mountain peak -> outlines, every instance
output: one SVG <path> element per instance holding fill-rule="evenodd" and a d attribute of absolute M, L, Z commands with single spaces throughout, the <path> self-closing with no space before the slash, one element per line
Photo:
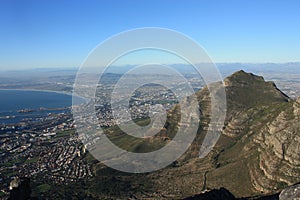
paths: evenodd
<path fill-rule="evenodd" d="M 253 73 L 248 73 L 243 70 L 241 70 L 234 73 L 230 76 L 228 77 L 224 80 L 225 86 L 228 86 L 237 85 L 256 82 L 261 83 L 261 82 L 265 82 L 264 78 L 261 76 L 254 75 Z"/>
<path fill-rule="evenodd" d="M 265 81 L 263 77 L 255 75 L 251 73 L 248 73 L 242 70 L 236 72 L 224 80 L 224 84 L 226 88 L 227 99 L 229 103 L 229 107 L 231 104 L 234 108 L 237 106 L 247 108 L 252 108 L 257 106 L 261 106 L 268 105 L 278 102 L 284 102 L 289 101 L 289 97 L 279 90 L 276 86 L 274 82 L 270 81 Z"/>

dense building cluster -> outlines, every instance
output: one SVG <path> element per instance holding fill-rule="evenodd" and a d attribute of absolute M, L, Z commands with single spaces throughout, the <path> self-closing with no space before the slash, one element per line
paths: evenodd
<path fill-rule="evenodd" d="M 93 176 L 91 166 L 83 159 L 86 155 L 86 151 L 74 130 L 74 123 L 69 112 L 68 114 L 58 114 L 56 117 L 52 116 L 51 119 L 45 118 L 44 123 L 32 123 L 25 126 L 19 124 L 11 125 L 1 129 L 6 132 L 0 135 L 0 187 L 3 193 L 8 194 L 9 184 L 14 177 L 28 177 L 32 178 L 37 177 L 41 178 L 48 182 L 52 180 L 52 183 L 63 183 L 72 182 L 88 178 Z"/>

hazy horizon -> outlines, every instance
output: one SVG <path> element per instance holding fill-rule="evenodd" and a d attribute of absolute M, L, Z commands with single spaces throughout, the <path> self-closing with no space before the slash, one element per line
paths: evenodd
<path fill-rule="evenodd" d="M 279 66 L 286 65 L 291 65 L 294 67 L 293 65 L 300 66 L 300 62 L 215 62 L 214 64 L 218 66 L 219 65 L 224 65 L 229 67 L 232 65 L 245 65 L 243 66 L 249 65 L 254 66 L 254 65 L 258 66 L 269 65 L 281 65 Z M 33 70 L 44 71 L 51 70 L 49 71 L 58 70 L 76 70 L 76 71 L 82 66 L 75 66 L 61 67 L 53 66 L 51 67 L 38 67 L 18 68 L 0 68 L 0 71 L 4 72 L 8 72 L 15 71 L 15 72 L 22 71 L 31 71 Z M 142 65 L 140 64 L 125 64 L 123 65 L 110 65 L 109 68 L 112 67 L 123 68 L 128 67 L 132 67 Z M 169 64 L 165 64 L 163 65 L 174 66 L 187 66 L 187 64 L 183 63 L 171 63 Z M 99 67 L 101 66 L 95 66 L 95 68 Z"/>

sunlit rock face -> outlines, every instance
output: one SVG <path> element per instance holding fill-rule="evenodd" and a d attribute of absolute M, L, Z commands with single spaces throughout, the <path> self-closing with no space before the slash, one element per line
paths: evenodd
<path fill-rule="evenodd" d="M 257 190 L 268 192 L 280 189 L 281 187 L 294 184 L 299 181 L 300 173 L 300 141 L 299 116 L 300 104 L 296 101 L 295 101 L 283 106 L 278 114 L 274 115 L 274 119 L 263 126 L 254 139 L 255 143 L 259 146 L 260 155 L 259 156 L 259 167 L 251 169 L 257 176 L 255 180 L 255 186 Z"/>

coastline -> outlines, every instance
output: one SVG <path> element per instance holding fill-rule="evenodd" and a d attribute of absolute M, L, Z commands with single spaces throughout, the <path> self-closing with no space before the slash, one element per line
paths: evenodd
<path fill-rule="evenodd" d="M 51 90 L 34 89 L 9 89 L 5 88 L 5 89 L 0 88 L 0 92 L 1 90 L 4 91 L 27 91 L 31 92 L 29 91 L 38 92 L 44 92 L 55 93 L 62 94 L 72 96 L 74 95 L 70 92 L 59 91 Z M 82 98 L 79 96 L 78 96 L 78 97 Z"/>
<path fill-rule="evenodd" d="M 36 92 L 40 92 L 55 93 L 60 94 L 67 95 L 72 97 L 72 103 L 73 101 L 73 96 L 81 99 L 85 101 L 85 102 L 89 102 L 87 101 L 89 100 L 84 97 L 77 95 L 73 95 L 73 93 L 64 91 L 47 90 L 37 89 L 4 89 L 0 88 L 0 91 L 21 91 Z"/>

